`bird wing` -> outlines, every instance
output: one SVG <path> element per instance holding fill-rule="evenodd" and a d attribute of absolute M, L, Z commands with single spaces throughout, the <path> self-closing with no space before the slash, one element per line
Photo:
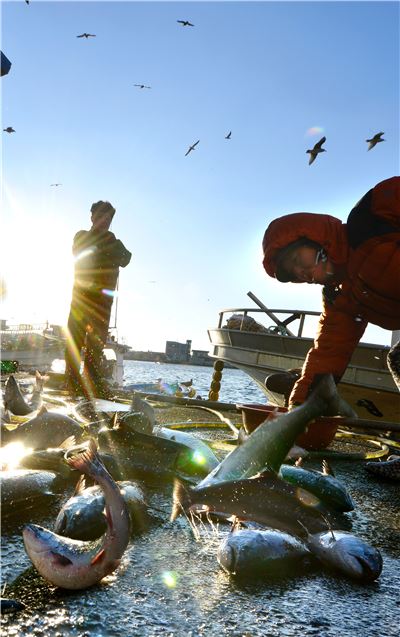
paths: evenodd
<path fill-rule="evenodd" d="M 384 132 L 380 132 L 376 134 L 375 134 L 374 138 L 380 138 L 383 134 L 384 136 Z"/>
<path fill-rule="evenodd" d="M 320 149 L 323 143 L 325 143 L 326 139 L 326 137 L 324 136 L 315 144 L 314 149 Z"/>
<path fill-rule="evenodd" d="M 198 144 L 200 140 L 197 140 L 192 146 L 193 149 Z"/>
<path fill-rule="evenodd" d="M 190 147 L 189 148 L 185 154 L 186 157 L 191 151 L 192 150 L 193 150 L 192 146 Z"/>
<path fill-rule="evenodd" d="M 316 158 L 316 154 L 312 153 L 311 151 L 306 151 L 311 153 L 310 154 L 309 165 L 311 165 L 315 159 Z"/>
<path fill-rule="evenodd" d="M 85 34 L 83 34 L 75 36 L 78 38 L 82 38 L 85 37 Z"/>
<path fill-rule="evenodd" d="M 185 21 L 181 20 L 177 20 L 178 23 L 185 24 Z"/>

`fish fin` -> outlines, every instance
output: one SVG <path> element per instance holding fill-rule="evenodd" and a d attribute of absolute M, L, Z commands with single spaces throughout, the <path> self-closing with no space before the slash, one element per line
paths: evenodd
<path fill-rule="evenodd" d="M 303 459 L 304 458 L 300 457 L 295 461 L 294 465 L 298 467 L 301 467 L 303 464 Z"/>
<path fill-rule="evenodd" d="M 309 530 L 307 528 L 300 520 L 296 519 L 297 523 L 303 528 L 306 533 L 306 534 L 307 539 L 310 535 Z"/>
<path fill-rule="evenodd" d="M 118 427 L 119 423 L 118 422 L 118 412 L 115 412 L 112 417 L 111 420 L 111 424 L 113 429 L 119 428 Z"/>
<path fill-rule="evenodd" d="M 274 478 L 280 477 L 276 474 L 278 473 L 267 467 L 266 468 L 250 478 L 248 479 L 256 479 L 260 481 L 267 480 L 268 480 L 273 477 Z"/>
<path fill-rule="evenodd" d="M 322 471 L 323 475 L 330 475 L 333 477 L 335 477 L 334 471 L 326 459 L 323 459 L 322 462 Z"/>
<path fill-rule="evenodd" d="M 230 533 L 232 533 L 241 529 L 242 524 L 242 520 L 236 516 L 233 516 L 232 523 L 230 531 Z"/>
<path fill-rule="evenodd" d="M 72 497 L 74 497 L 82 493 L 82 492 L 86 487 L 86 483 L 85 476 L 83 473 L 79 478 L 76 484 L 74 492 Z"/>
<path fill-rule="evenodd" d="M 38 410 L 37 416 L 40 416 L 46 413 L 48 413 L 48 411 L 45 406 L 46 405 L 42 405 L 42 406 L 39 411 Z"/>
<path fill-rule="evenodd" d="M 176 478 L 174 482 L 173 497 L 173 506 L 170 518 L 170 521 L 173 521 L 189 508 L 191 504 L 191 496 L 190 491 L 183 481 Z"/>
<path fill-rule="evenodd" d="M 74 435 L 71 435 L 62 442 L 59 446 L 59 447 L 63 449 L 67 449 L 76 444 L 76 440 Z"/>
<path fill-rule="evenodd" d="M 70 560 L 66 557 L 56 552 L 52 551 L 51 552 L 55 562 L 60 566 L 68 566 L 72 564 L 72 561 Z"/>
<path fill-rule="evenodd" d="M 91 565 L 93 565 L 99 562 L 104 558 L 105 554 L 105 549 L 103 548 L 92 558 L 91 563 Z"/>
<path fill-rule="evenodd" d="M 321 516 L 325 522 L 332 536 L 333 540 L 336 540 L 332 527 L 329 520 L 328 519 L 320 510 L 319 512 Z"/>

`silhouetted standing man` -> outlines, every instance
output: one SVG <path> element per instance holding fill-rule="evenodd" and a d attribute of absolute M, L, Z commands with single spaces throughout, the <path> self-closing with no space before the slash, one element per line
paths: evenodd
<path fill-rule="evenodd" d="M 68 322 L 67 344 L 65 354 L 66 367 L 65 372 L 66 386 L 72 394 L 83 392 L 86 397 L 107 397 L 107 389 L 104 382 L 102 371 L 103 349 L 107 339 L 111 310 L 120 267 L 128 266 L 132 255 L 109 229 L 115 212 L 114 207 L 107 201 L 99 201 L 91 206 L 92 226 L 89 231 L 81 230 L 75 236 L 73 242 L 73 254 L 75 258 L 75 275 L 71 306 Z M 81 350 L 85 345 L 83 378 L 80 374 Z"/>

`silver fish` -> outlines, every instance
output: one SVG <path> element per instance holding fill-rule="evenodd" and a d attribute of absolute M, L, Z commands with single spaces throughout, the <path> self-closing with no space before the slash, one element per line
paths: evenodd
<path fill-rule="evenodd" d="M 9 376 L 5 384 L 4 403 L 5 408 L 10 410 L 14 415 L 26 415 L 36 410 L 41 406 L 42 400 L 42 395 L 41 397 L 45 379 L 46 378 L 36 371 L 36 383 L 30 400 L 27 400 L 23 395 L 17 381 L 13 375 Z"/>
<path fill-rule="evenodd" d="M 349 577 L 362 582 L 371 582 L 377 579 L 381 573 L 383 564 L 382 557 L 379 550 L 367 544 L 356 536 L 348 532 L 335 530 L 316 534 L 309 534 L 307 544 L 309 549 L 321 562 L 334 569 L 340 571 Z"/>
<path fill-rule="evenodd" d="M 302 489 L 294 487 L 280 478 L 274 472 L 265 472 L 252 478 L 239 480 L 222 482 L 206 486 L 187 487 L 182 481 L 176 480 L 173 495 L 173 507 L 170 520 L 174 520 L 183 512 L 200 510 L 205 506 L 212 511 L 235 516 L 240 520 L 256 522 L 260 524 L 287 532 L 301 535 L 304 531 L 302 525 L 316 532 L 325 530 L 329 524 L 341 525 L 345 522 L 324 510 L 323 516 L 320 510 L 321 504 L 318 498 Z"/>
<path fill-rule="evenodd" d="M 245 529 L 231 532 L 220 545 L 217 556 L 218 561 L 223 570 L 230 574 L 237 576 L 283 575 L 287 573 L 290 568 L 302 560 L 302 558 L 310 553 L 305 544 L 299 539 L 291 535 L 275 530 L 261 530 Z"/>
<path fill-rule="evenodd" d="M 57 476 L 54 472 L 19 469 L 14 470 L 4 471 L 0 471 L 0 484 L 2 516 L 5 517 L 18 515 L 26 510 L 36 506 L 41 502 L 45 502 L 52 499 L 58 495 L 58 485 Z"/>
<path fill-rule="evenodd" d="M 395 481 L 400 481 L 400 456 L 396 455 L 393 455 L 388 457 L 387 461 L 375 462 L 367 462 L 365 465 L 365 469 L 370 473 L 378 477 Z"/>
<path fill-rule="evenodd" d="M 165 427 L 156 426 L 153 431 L 154 435 L 180 443 L 192 449 L 192 460 L 193 464 L 197 464 L 204 471 L 203 475 L 213 470 L 220 462 L 208 445 L 197 437 L 187 432 L 177 430 Z M 183 469 L 178 461 L 178 467 Z"/>
<path fill-rule="evenodd" d="M 83 480 L 78 486 L 74 495 L 64 504 L 55 521 L 54 531 L 60 535 L 75 539 L 86 540 L 92 540 L 97 538 L 105 532 L 107 527 L 107 522 L 104 512 L 105 500 L 101 487 L 97 485 L 85 488 Z M 116 482 L 129 509 L 131 524 L 131 530 L 140 531 L 145 527 L 147 520 L 147 506 L 144 494 L 140 486 L 136 483 L 128 481 Z"/>
<path fill-rule="evenodd" d="M 309 422 L 318 416 L 323 415 L 331 409 L 338 411 L 338 396 L 335 384 L 331 375 L 326 375 L 319 383 L 313 392 L 303 404 L 286 413 L 280 415 L 259 425 L 251 434 L 243 444 L 239 445 L 198 485 L 203 486 L 243 478 L 254 476 L 265 467 L 277 472 L 292 446 L 296 438 L 305 431 Z"/>
<path fill-rule="evenodd" d="M 83 428 L 73 419 L 66 415 L 54 412 L 50 412 L 43 406 L 35 417 L 30 419 L 12 430 L 2 429 L 2 445 L 14 442 L 22 442 L 26 448 L 45 449 L 49 447 L 57 447 L 68 437 L 73 435 L 78 442 L 82 439 L 84 432 Z"/>
<path fill-rule="evenodd" d="M 122 556 L 128 544 L 130 535 L 130 526 L 129 511 L 118 487 L 98 458 L 96 442 L 91 438 L 86 452 L 66 458 L 70 465 L 93 479 L 100 485 L 104 492 L 107 523 L 107 530 L 104 536 L 92 542 L 87 542 L 65 538 L 37 525 L 29 524 L 23 530 L 23 538 L 26 551 L 32 562 L 40 574 L 52 584 L 67 589 L 83 589 L 93 585 L 118 568 Z"/>
<path fill-rule="evenodd" d="M 307 470 L 299 466 L 282 465 L 279 473 L 283 479 L 293 485 L 301 487 L 318 497 L 325 505 L 337 511 L 343 512 L 352 511 L 354 508 L 354 503 L 344 486 L 333 474 L 328 464 L 324 460 L 323 467 L 323 471 Z"/>

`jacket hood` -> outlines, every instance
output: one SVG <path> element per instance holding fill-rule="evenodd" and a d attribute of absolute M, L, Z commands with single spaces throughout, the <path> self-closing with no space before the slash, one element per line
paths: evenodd
<path fill-rule="evenodd" d="M 324 248 L 332 262 L 338 265 L 346 264 L 348 253 L 348 245 L 346 233 L 346 225 L 335 217 L 325 214 L 299 212 L 285 215 L 276 219 L 270 223 L 264 235 L 263 242 L 263 266 L 269 276 L 276 277 L 276 264 L 278 253 L 282 248 L 293 242 L 302 238 L 307 238 L 319 244 Z"/>

